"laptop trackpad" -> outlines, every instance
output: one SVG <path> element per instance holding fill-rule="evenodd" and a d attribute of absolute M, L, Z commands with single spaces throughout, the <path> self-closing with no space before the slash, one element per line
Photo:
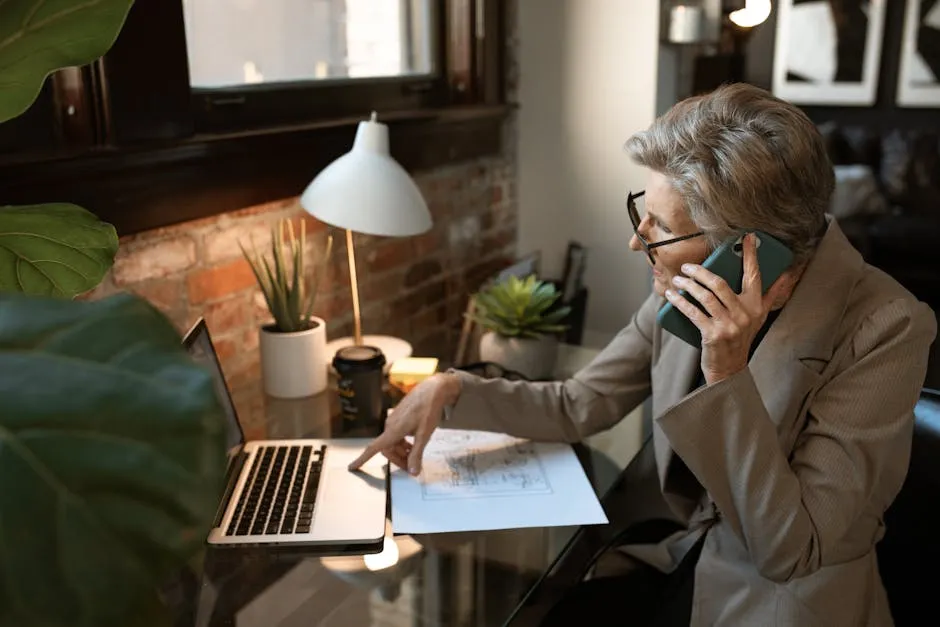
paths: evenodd
<path fill-rule="evenodd" d="M 377 541 L 384 536 L 387 495 L 386 482 L 386 459 L 377 454 L 358 471 L 350 472 L 347 465 L 357 458 L 370 440 L 351 439 L 347 440 L 330 440 L 327 444 L 311 532 L 317 542 L 332 541 L 356 543 Z"/>

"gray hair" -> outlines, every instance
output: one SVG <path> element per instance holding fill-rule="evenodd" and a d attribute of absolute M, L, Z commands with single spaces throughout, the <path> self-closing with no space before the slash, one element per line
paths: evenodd
<path fill-rule="evenodd" d="M 680 101 L 645 130 L 637 133 L 626 142 L 625 149 L 634 161 L 666 176 L 683 200 L 692 221 L 704 232 L 712 249 L 727 238 L 746 230 L 761 230 L 773 235 L 793 250 L 797 263 L 809 260 L 825 230 L 825 216 L 834 187 L 834 173 L 823 139 L 815 126 L 801 110 L 752 85 L 739 83 L 722 86 L 710 93 Z"/>

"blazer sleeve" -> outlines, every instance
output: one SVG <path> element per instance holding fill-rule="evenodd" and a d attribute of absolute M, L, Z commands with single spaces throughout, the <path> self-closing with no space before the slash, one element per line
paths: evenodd
<path fill-rule="evenodd" d="M 907 471 L 913 427 L 912 412 L 924 381 L 929 347 L 936 333 L 936 319 L 925 305 L 905 298 L 882 305 L 854 333 L 849 364 L 818 390 L 809 407 L 806 422 L 788 459 L 748 369 L 698 391 L 657 419 L 673 448 L 699 480 L 746 547 L 753 562 L 764 577 L 780 583 L 811 574 L 822 567 L 859 556 L 845 554 L 840 544 L 864 516 L 872 517 L 868 542 L 876 541 L 880 517 L 899 491 Z"/>
<path fill-rule="evenodd" d="M 449 409 L 443 427 L 499 432 L 535 440 L 575 442 L 613 426 L 647 398 L 650 392 L 650 376 L 653 330 L 659 300 L 653 293 L 635 314 L 631 321 L 593 361 L 564 382 L 534 382 L 485 379 L 460 371 L 454 371 L 461 379 L 461 393 L 455 405 Z"/>

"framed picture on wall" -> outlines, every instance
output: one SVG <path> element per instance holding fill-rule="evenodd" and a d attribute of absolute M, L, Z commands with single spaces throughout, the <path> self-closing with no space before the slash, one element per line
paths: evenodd
<path fill-rule="evenodd" d="M 940 0 L 907 0 L 903 33 L 897 91 L 897 105 L 907 107 L 940 107 Z"/>
<path fill-rule="evenodd" d="M 781 0 L 778 5 L 773 74 L 773 94 L 795 104 L 810 105 L 867 106 L 875 103 L 884 32 L 886 0 Z"/>
<path fill-rule="evenodd" d="M 569 303 L 577 294 L 583 285 L 583 280 L 587 259 L 587 251 L 585 247 L 579 243 L 574 241 L 569 241 L 566 256 L 563 276 L 562 281 L 562 302 Z"/>

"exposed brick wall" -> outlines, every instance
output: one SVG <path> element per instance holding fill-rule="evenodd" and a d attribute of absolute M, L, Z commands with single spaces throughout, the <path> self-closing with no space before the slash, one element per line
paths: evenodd
<path fill-rule="evenodd" d="M 515 255 L 517 215 L 515 170 L 511 147 L 495 157 L 414 174 L 432 213 L 434 225 L 429 233 L 404 239 L 354 235 L 364 333 L 392 334 L 410 340 L 417 354 L 452 359 L 469 293 Z M 122 238 L 115 266 L 92 296 L 101 296 L 124 290 L 140 294 L 166 313 L 182 332 L 203 315 L 216 342 L 228 379 L 235 386 L 247 377 L 259 377 L 258 328 L 271 320 L 253 275 L 237 244 L 254 240 L 262 251 L 270 241 L 270 227 L 284 216 L 304 221 L 308 235 L 308 259 L 315 261 L 322 252 L 328 227 L 303 212 L 296 199 L 288 199 Z M 344 232 L 335 230 L 333 254 L 313 312 L 327 321 L 328 339 L 352 334 L 351 302 Z"/>

